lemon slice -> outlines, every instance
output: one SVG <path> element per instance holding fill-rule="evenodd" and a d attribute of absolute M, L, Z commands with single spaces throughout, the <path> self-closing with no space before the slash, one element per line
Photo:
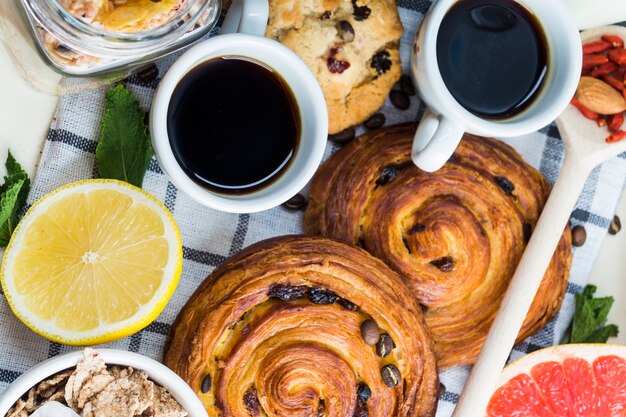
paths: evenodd
<path fill-rule="evenodd" d="M 0 278 L 5 295 L 14 313 L 32 330 L 53 341 L 75 345 L 104 343 L 124 337 L 145 327 L 159 315 L 175 290 L 181 272 L 182 250 L 180 234 L 174 219 L 164 205 L 142 190 L 126 183 L 114 180 L 86 180 L 67 185 L 45 196 L 30 208 L 16 229 L 5 252 L 0 272 Z"/>

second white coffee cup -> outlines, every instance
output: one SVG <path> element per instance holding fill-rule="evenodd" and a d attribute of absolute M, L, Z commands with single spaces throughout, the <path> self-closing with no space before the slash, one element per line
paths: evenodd
<path fill-rule="evenodd" d="M 263 37 L 268 16 L 268 0 L 234 0 L 222 27 L 223 34 L 197 44 L 186 52 L 175 62 L 162 79 L 154 97 L 150 117 L 150 128 L 153 147 L 161 167 L 177 187 L 202 204 L 218 210 L 236 213 L 252 213 L 278 206 L 300 191 L 312 177 L 322 159 L 327 140 L 328 128 L 328 114 L 323 94 L 315 77 L 303 61 L 292 51 L 276 41 Z M 197 66 L 209 60 L 225 56 L 246 57 L 266 65 L 281 76 L 292 92 L 300 114 L 300 135 L 295 153 L 285 171 L 272 183 L 257 191 L 239 195 L 225 195 L 204 188 L 186 174 L 176 159 L 168 136 L 167 115 L 171 96 L 182 78 Z M 206 97 L 206 100 L 220 100 L 220 97 Z"/>
<path fill-rule="evenodd" d="M 444 17 L 457 0 L 438 0 L 433 5 L 425 17 L 416 38 L 411 59 L 411 71 L 420 95 L 427 105 L 427 109 L 418 127 L 413 144 L 412 159 L 419 168 L 431 172 L 440 168 L 451 156 L 465 132 L 483 136 L 507 137 L 524 135 L 538 130 L 555 120 L 565 108 L 574 94 L 580 75 L 582 57 L 580 40 L 574 20 L 561 0 L 515 0 L 532 13 L 537 19 L 545 35 L 549 57 L 548 72 L 538 95 L 530 106 L 514 117 L 502 120 L 492 120 L 475 115 L 458 103 L 447 88 L 439 69 L 437 57 L 437 37 Z"/>

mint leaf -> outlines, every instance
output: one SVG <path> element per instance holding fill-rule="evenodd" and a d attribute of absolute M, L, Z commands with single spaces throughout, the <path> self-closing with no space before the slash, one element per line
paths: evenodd
<path fill-rule="evenodd" d="M 17 224 L 17 216 L 19 205 L 19 195 L 23 185 L 24 180 L 21 180 L 16 182 L 2 194 L 0 202 L 0 247 L 5 247 L 9 242 L 11 235 Z"/>
<path fill-rule="evenodd" d="M 4 183 L 0 187 L 0 194 L 6 191 L 12 184 L 21 179 L 28 179 L 26 172 L 22 169 L 9 150 L 5 165 L 7 173 L 4 178 Z"/>
<path fill-rule="evenodd" d="M 30 181 L 26 173 L 15 159 L 9 151 L 5 165 L 7 170 L 7 174 L 4 178 L 4 182 L 0 187 L 0 248 L 7 245 L 19 221 L 19 215 L 25 205 L 30 187 Z"/>
<path fill-rule="evenodd" d="M 618 327 L 613 324 L 609 324 L 611 325 L 604 326 L 597 329 L 588 337 L 585 339 L 584 343 L 606 343 L 609 337 L 616 337 L 618 334 Z"/>
<path fill-rule="evenodd" d="M 141 187 L 144 176 L 153 154 L 150 139 L 144 119 L 145 115 L 137 100 L 123 85 L 120 84 L 106 92 L 106 108 L 102 126 L 100 140 L 96 149 L 96 160 L 101 178 L 108 178 L 121 180 L 132 184 Z"/>
<path fill-rule="evenodd" d="M 609 337 L 617 335 L 617 326 L 613 325 L 604 326 L 607 320 L 608 314 L 614 302 L 614 297 L 593 298 L 597 288 L 592 285 L 587 285 L 582 294 L 576 294 L 575 297 L 576 302 L 575 311 L 570 333 L 569 343 L 605 343 Z"/>

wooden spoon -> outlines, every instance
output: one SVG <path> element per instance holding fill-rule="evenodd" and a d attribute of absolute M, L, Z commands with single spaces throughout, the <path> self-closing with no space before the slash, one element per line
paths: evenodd
<path fill-rule="evenodd" d="M 534 298 L 556 247 L 589 174 L 597 165 L 626 151 L 626 139 L 616 143 L 608 144 L 604 140 L 610 132 L 605 128 L 599 128 L 594 122 L 583 117 L 571 104 L 556 121 L 565 146 L 565 156 L 562 168 L 510 284 L 478 358 L 471 372 L 452 417 L 481 417 L 486 415 L 486 407 L 527 313 Z M 606 26 L 586 31 L 581 34 L 582 42 L 599 39 L 602 34 L 617 34 L 626 40 L 626 28 L 618 26 Z"/>

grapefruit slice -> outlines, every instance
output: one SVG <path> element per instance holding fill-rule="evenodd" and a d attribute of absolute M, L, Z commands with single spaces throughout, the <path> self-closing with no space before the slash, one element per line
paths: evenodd
<path fill-rule="evenodd" d="M 498 383 L 498 387 L 492 396 L 487 407 L 487 417 L 626 417 L 626 346 L 598 344 L 573 344 L 556 346 L 540 350 L 525 356 L 509 365 L 503 372 Z"/>

